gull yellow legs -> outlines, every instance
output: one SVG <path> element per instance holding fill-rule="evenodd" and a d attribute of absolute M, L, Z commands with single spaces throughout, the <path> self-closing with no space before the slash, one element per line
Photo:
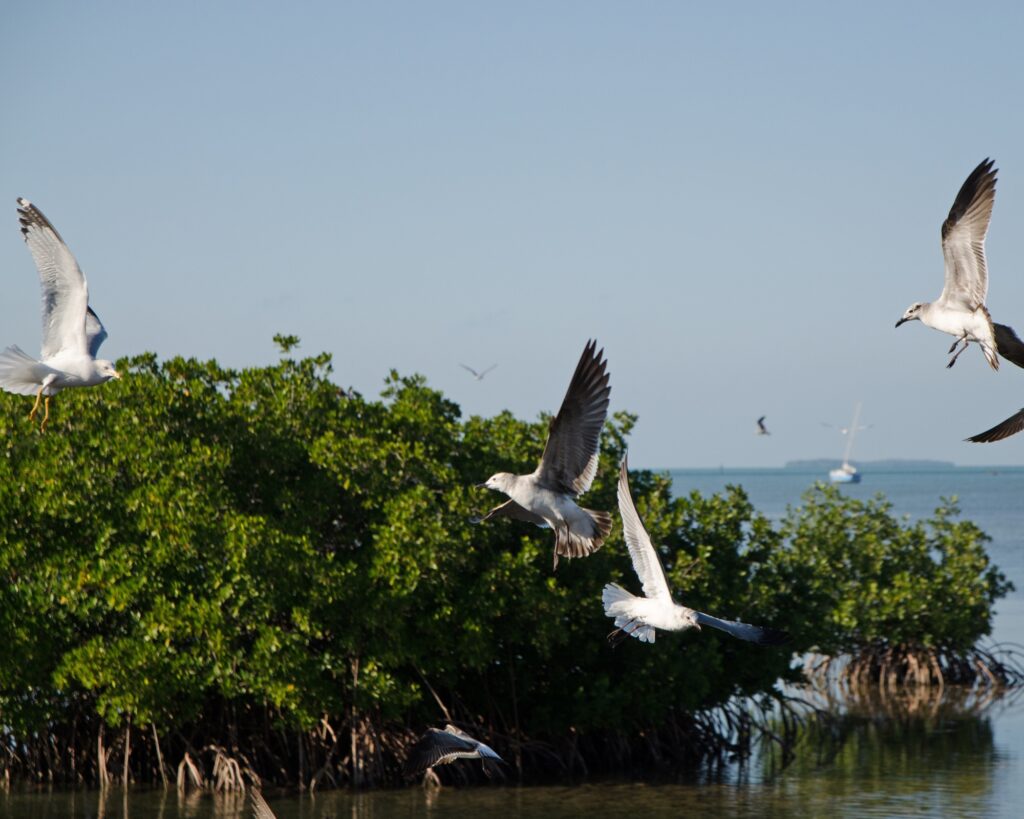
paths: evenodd
<path fill-rule="evenodd" d="M 50 396 L 46 396 L 44 401 L 42 396 L 46 386 L 45 384 L 38 389 L 36 400 L 29 416 L 29 420 L 33 420 L 38 410 L 41 401 L 44 406 L 44 416 L 41 423 L 40 431 L 44 431 L 46 427 L 49 417 Z"/>

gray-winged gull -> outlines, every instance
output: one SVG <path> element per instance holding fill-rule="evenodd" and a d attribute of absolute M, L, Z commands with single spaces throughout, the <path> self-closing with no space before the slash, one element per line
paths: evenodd
<path fill-rule="evenodd" d="M 999 335 L 985 304 L 988 285 L 988 277 L 984 245 L 994 202 L 997 169 L 992 159 L 986 159 L 977 166 L 965 180 L 941 229 L 941 242 L 945 264 L 944 287 L 937 301 L 929 303 L 916 302 L 910 305 L 895 326 L 915 319 L 934 329 L 951 334 L 957 339 L 948 351 L 951 355 L 962 342 L 964 346 L 953 355 L 946 367 L 951 367 L 972 340 L 978 343 L 991 367 L 998 370 Z M 1013 332 L 1010 328 L 1002 327 L 1003 331 Z"/>
<path fill-rule="evenodd" d="M 64 388 L 94 386 L 120 376 L 110 361 L 95 357 L 107 334 L 97 315 L 89 306 L 87 282 L 74 257 L 55 229 L 38 208 L 23 198 L 18 198 L 19 221 L 24 238 L 38 269 L 42 291 L 42 347 L 40 360 L 34 359 L 16 346 L 8 346 L 0 355 L 0 387 L 12 393 L 37 396 L 29 417 L 33 419 L 45 395 L 45 409 L 41 428 L 45 428 L 49 415 L 50 398 Z"/>
<path fill-rule="evenodd" d="M 473 368 L 461 363 L 460 366 L 472 374 L 475 380 L 480 381 L 491 371 L 498 366 L 496 363 L 479 372 Z"/>
<path fill-rule="evenodd" d="M 756 434 L 761 435 L 769 435 L 771 434 L 764 423 L 766 416 L 761 416 L 756 423 L 757 427 Z"/>
<path fill-rule="evenodd" d="M 655 630 L 679 631 L 706 625 L 726 632 L 740 639 L 768 645 L 784 643 L 788 638 L 784 632 L 733 621 L 722 620 L 678 604 L 673 601 L 661 561 L 638 515 L 629 490 L 626 458 L 621 462 L 618 486 L 618 502 L 623 524 L 623 531 L 634 569 L 642 584 L 644 597 L 635 596 L 616 584 L 610 583 L 604 587 L 602 598 L 606 615 L 613 618 L 617 628 L 607 638 L 615 645 L 629 635 L 652 644 L 655 640 Z"/>
<path fill-rule="evenodd" d="M 478 486 L 502 492 L 511 499 L 494 508 L 481 518 L 474 518 L 473 523 L 497 517 L 508 517 L 551 528 L 555 531 L 554 567 L 557 568 L 559 556 L 570 558 L 588 556 L 600 547 L 611 528 L 612 521 L 609 513 L 579 507 L 574 500 L 589 490 L 597 472 L 601 432 L 609 407 L 610 391 L 607 362 L 602 360 L 603 350 L 596 351 L 596 341 L 590 341 L 584 349 L 558 413 L 551 421 L 543 455 L 535 471 L 524 476 L 500 471 Z"/>
<path fill-rule="evenodd" d="M 461 758 L 480 758 L 484 763 L 484 770 L 487 771 L 486 761 L 505 762 L 493 749 L 448 723 L 444 729 L 430 728 L 411 748 L 405 764 L 406 775 L 414 775 L 440 764 L 446 764 Z"/>

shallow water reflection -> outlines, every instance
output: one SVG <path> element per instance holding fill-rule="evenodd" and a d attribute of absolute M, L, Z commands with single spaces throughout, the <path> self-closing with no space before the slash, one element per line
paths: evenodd
<path fill-rule="evenodd" d="M 994 699 L 947 690 L 942 697 L 921 694 L 882 698 L 869 691 L 831 704 L 841 716 L 810 727 L 802 739 L 794 761 L 779 774 L 769 777 L 770 761 L 766 757 L 733 772 L 732 781 L 707 784 L 590 783 L 572 787 L 489 787 L 431 790 L 419 788 L 352 795 L 341 791 L 299 795 L 267 791 L 266 798 L 280 819 L 393 819 L 397 817 L 525 817 L 573 817 L 591 813 L 605 818 L 639 815 L 699 815 L 704 819 L 723 817 L 864 817 L 925 816 L 943 817 L 1018 816 L 1024 801 L 1021 760 L 1024 755 L 1024 709 L 1020 696 Z M 252 815 L 244 796 L 170 792 L 110 790 L 103 799 L 94 791 L 0 794 L 0 815 L 21 819 L 55 819 L 59 817 L 137 817 L 241 819 Z"/>

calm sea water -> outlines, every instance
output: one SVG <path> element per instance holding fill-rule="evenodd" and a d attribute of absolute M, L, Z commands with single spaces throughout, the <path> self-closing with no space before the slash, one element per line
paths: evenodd
<path fill-rule="evenodd" d="M 587 783 L 572 787 L 487 787 L 429 792 L 419 788 L 354 795 L 332 792 L 315 796 L 267 793 L 268 801 L 278 817 L 313 819 L 393 819 L 397 817 L 548 817 L 657 815 L 719 817 L 1024 817 L 1024 696 L 1023 692 L 990 702 L 974 700 L 953 707 L 933 698 L 909 696 L 897 702 L 849 706 L 854 715 L 844 726 L 841 743 L 826 746 L 807 740 L 794 763 L 777 774 L 759 761 L 732 772 L 725 782 L 699 785 L 619 783 Z M 993 538 L 988 552 L 1018 589 L 998 606 L 993 640 L 1024 642 L 1024 468 L 974 469 L 962 468 L 933 472 L 866 472 L 862 483 L 841 489 L 853 497 L 869 497 L 881 491 L 894 504 L 895 513 L 914 519 L 930 516 L 941 496 L 957 496 L 963 517 L 974 521 Z M 114 788 L 103 800 L 97 792 L 0 793 L 0 815 L 28 819 L 67 817 L 251 817 L 246 800 L 231 796 L 131 791 L 128 795 Z M 717 492 L 729 484 L 743 485 L 757 510 L 777 520 L 822 475 L 788 470 L 673 470 L 676 492 Z"/>

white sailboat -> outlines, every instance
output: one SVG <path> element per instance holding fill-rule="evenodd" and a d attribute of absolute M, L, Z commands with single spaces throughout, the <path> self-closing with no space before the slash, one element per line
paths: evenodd
<path fill-rule="evenodd" d="M 861 482 L 861 476 L 857 469 L 850 463 L 850 459 L 855 435 L 858 428 L 858 424 L 861 407 L 861 401 L 856 404 L 852 425 L 848 429 L 842 430 L 847 437 L 847 443 L 841 466 L 829 471 L 829 478 L 832 483 L 857 483 Z"/>

